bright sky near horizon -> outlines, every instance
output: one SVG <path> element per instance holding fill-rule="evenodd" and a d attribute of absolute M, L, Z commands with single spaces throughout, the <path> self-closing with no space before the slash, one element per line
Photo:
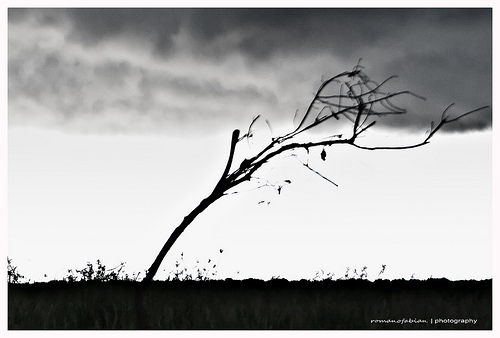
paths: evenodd
<path fill-rule="evenodd" d="M 221 174 L 228 154 L 231 131 L 235 128 L 245 129 L 257 113 L 269 119 L 275 131 L 290 126 L 296 110 L 304 111 L 321 79 L 352 68 L 361 56 L 367 73 L 379 81 L 396 74 L 400 76 L 388 85 L 394 90 L 409 89 L 426 97 L 428 101 L 404 100 L 410 111 L 403 118 L 383 120 L 383 128 L 370 134 L 366 142 L 392 142 L 404 144 L 417 140 L 449 104 L 455 102 L 454 115 L 491 103 L 491 10 L 483 10 L 293 10 L 40 10 L 9 10 L 8 254 L 26 277 L 36 281 L 63 277 L 68 269 L 80 268 L 100 258 L 109 268 L 125 261 L 128 273 L 146 270 L 173 229 L 212 189 Z M 326 162 L 321 161 L 318 153 L 310 153 L 311 166 L 340 185 L 336 188 L 302 166 L 293 158 L 283 158 L 261 174 L 273 180 L 291 179 L 279 195 L 271 188 L 254 190 L 243 185 L 238 193 L 218 200 L 185 231 L 164 262 L 157 278 L 165 277 L 183 252 L 186 268 L 203 265 L 209 259 L 218 263 L 218 278 L 313 278 L 317 271 L 333 272 L 338 279 L 347 270 L 368 267 L 369 279 L 376 278 L 383 264 L 385 278 L 419 278 L 480 279 L 492 277 L 492 148 L 491 109 L 468 117 L 421 149 L 371 152 L 347 147 L 329 148 Z M 256 131 L 267 138 L 265 126 Z"/>
<path fill-rule="evenodd" d="M 350 149 L 329 149 L 328 161 L 312 166 L 339 184 L 338 189 L 305 169 L 298 162 L 284 159 L 274 167 L 276 178 L 290 179 L 292 184 L 284 187 L 279 196 L 273 188 L 261 189 L 228 196 L 215 203 L 188 228 L 175 245 L 164 266 L 170 272 L 183 251 L 187 268 L 194 268 L 197 259 L 207 268 L 206 259 L 221 260 L 218 270 L 219 277 L 246 278 L 313 278 L 316 271 L 334 272 L 340 278 L 347 267 L 359 269 L 367 265 L 370 277 L 376 277 L 383 263 L 387 266 L 386 278 L 423 278 L 443 276 L 451 279 L 491 277 L 492 260 L 491 197 L 491 133 L 483 133 L 438 137 L 427 148 L 402 152 L 367 152 Z M 210 192 L 222 171 L 228 146 L 227 137 L 212 137 L 184 141 L 183 147 L 179 148 L 179 140 L 158 136 L 77 136 L 27 129 L 14 129 L 9 134 L 9 255 L 34 279 L 65 275 L 67 268 L 83 268 L 86 262 L 100 259 L 110 267 L 126 261 L 127 272 L 141 271 L 147 268 L 172 230 L 197 203 Z"/>

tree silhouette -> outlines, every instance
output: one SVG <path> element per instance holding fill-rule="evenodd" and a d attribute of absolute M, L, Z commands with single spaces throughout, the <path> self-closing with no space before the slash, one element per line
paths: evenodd
<path fill-rule="evenodd" d="M 326 147 L 344 144 L 367 150 L 400 150 L 414 148 L 428 144 L 431 138 L 445 125 L 456 121 L 465 116 L 488 107 L 484 106 L 453 118 L 448 115 L 449 105 L 443 112 L 439 123 L 432 122 L 430 127 L 422 141 L 413 144 L 396 146 L 364 146 L 357 143 L 360 136 L 376 124 L 378 118 L 392 115 L 405 114 L 406 110 L 398 107 L 390 101 L 393 98 L 404 95 L 410 95 L 424 100 L 426 99 L 407 90 L 391 93 L 382 91 L 384 85 L 396 76 L 392 76 L 380 83 L 373 82 L 363 71 L 363 67 L 358 63 L 352 71 L 344 72 L 328 79 L 321 84 L 303 116 L 295 129 L 283 135 L 271 138 L 270 142 L 252 157 L 246 158 L 237 166 L 232 165 L 237 144 L 244 139 L 249 139 L 253 137 L 252 127 L 261 116 L 256 116 L 250 124 L 246 133 L 240 137 L 240 130 L 236 129 L 232 134 L 228 159 L 221 177 L 208 197 L 204 199 L 185 217 L 181 223 L 172 233 L 148 270 L 143 282 L 151 281 L 157 272 L 162 261 L 172 246 L 182 233 L 196 217 L 221 197 L 227 195 L 231 189 L 243 183 L 256 178 L 254 174 L 262 167 L 281 154 L 290 152 L 292 156 L 296 156 L 295 150 L 303 149 L 308 153 L 311 148 L 323 147 L 320 157 L 324 162 L 327 156 Z M 333 119 L 343 125 L 345 131 L 346 121 L 351 133 L 333 134 L 313 142 L 316 135 L 309 132 L 316 129 Z M 307 168 L 336 186 L 336 184 L 310 167 L 308 163 L 301 163 Z M 306 134 L 306 140 L 298 141 L 298 137 Z M 282 185 L 275 188 L 280 192 Z M 288 179 L 283 183 L 291 183 Z"/>
<path fill-rule="evenodd" d="M 486 108 L 486 106 L 467 112 L 452 118 L 447 114 L 451 105 L 444 110 L 438 123 L 431 122 L 430 128 L 420 142 L 406 145 L 391 146 L 367 146 L 359 144 L 359 138 L 377 123 L 378 119 L 407 113 L 405 109 L 400 108 L 391 101 L 397 97 L 408 95 L 424 100 L 424 98 L 410 91 L 399 91 L 391 93 L 384 90 L 385 84 L 396 76 L 392 76 L 379 83 L 372 80 L 367 76 L 358 62 L 352 71 L 343 72 L 324 81 L 319 87 L 304 114 L 299 119 L 294 129 L 279 136 L 271 137 L 270 141 L 252 156 L 244 159 L 237 166 L 233 162 L 237 144 L 245 139 L 249 140 L 254 136 L 252 128 L 260 116 L 255 117 L 249 126 L 246 133 L 240 136 L 241 132 L 237 129 L 232 132 L 229 154 L 225 168 L 213 191 L 192 210 L 172 233 L 162 248 L 143 279 L 143 285 L 152 281 L 167 253 L 185 229 L 193 222 L 196 217 L 221 197 L 232 193 L 232 189 L 245 182 L 260 179 L 254 174 L 279 155 L 288 154 L 297 158 L 297 151 L 304 150 L 308 156 L 311 148 L 322 148 L 320 156 L 324 162 L 327 156 L 326 148 L 335 145 L 347 145 L 366 150 L 400 150 L 414 148 L 428 144 L 431 138 L 445 125 L 456 121 L 470 114 Z M 325 136 L 319 132 L 322 126 L 335 127 L 336 132 Z M 304 166 L 330 183 L 336 185 L 333 181 L 301 161 Z M 143 315 L 141 291 L 137 301 Z M 280 194 L 282 185 L 275 187 Z M 282 183 L 291 183 L 288 179 Z M 298 117 L 296 112 L 294 120 Z M 269 122 L 265 120 L 269 127 Z"/>

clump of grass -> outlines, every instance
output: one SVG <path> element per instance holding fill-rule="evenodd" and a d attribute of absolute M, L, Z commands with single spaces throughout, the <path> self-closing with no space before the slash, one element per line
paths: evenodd
<path fill-rule="evenodd" d="M 314 281 L 333 280 L 335 274 L 331 272 L 326 272 L 323 270 L 319 270 L 321 271 L 316 271 L 316 275 L 315 276 L 312 280 Z"/>
<path fill-rule="evenodd" d="M 188 281 L 186 280 L 204 281 L 216 279 L 218 271 L 217 268 L 220 263 L 221 256 L 224 250 L 219 248 L 219 254 L 218 259 L 216 264 L 212 259 L 208 259 L 205 264 L 200 263 L 200 260 L 196 260 L 196 265 L 190 269 L 185 266 L 184 258 L 184 254 L 185 253 L 181 252 L 180 258 L 175 264 L 175 270 L 170 271 L 166 281 Z"/>
<path fill-rule="evenodd" d="M 382 268 L 380 272 L 379 273 L 377 278 L 381 278 L 380 277 L 385 271 L 386 265 L 384 264 L 382 264 Z"/>
<path fill-rule="evenodd" d="M 352 280 L 357 280 L 355 279 L 364 280 L 368 280 L 368 270 L 367 272 L 368 267 L 364 266 L 359 272 L 356 268 L 352 270 L 348 267 L 347 267 L 343 277 L 337 279 Z M 330 272 L 326 272 L 323 270 L 319 270 L 321 271 L 316 271 L 316 274 L 312 281 L 334 280 L 335 273 Z M 378 280 L 385 271 L 386 265 L 383 263 L 382 268 L 377 277 Z"/>

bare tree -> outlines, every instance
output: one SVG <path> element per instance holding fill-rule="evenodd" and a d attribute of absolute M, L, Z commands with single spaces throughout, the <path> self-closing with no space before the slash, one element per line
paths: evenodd
<path fill-rule="evenodd" d="M 208 197 L 202 200 L 198 206 L 191 211 L 171 234 L 147 272 L 143 282 L 151 281 L 157 272 L 162 261 L 172 246 L 182 233 L 196 217 L 221 197 L 227 195 L 231 189 L 243 183 L 256 178 L 255 173 L 261 168 L 279 155 L 287 152 L 295 157 L 298 149 L 303 149 L 308 153 L 311 148 L 323 147 L 321 158 L 326 159 L 326 147 L 343 144 L 367 150 L 400 150 L 414 148 L 428 144 L 431 138 L 445 125 L 458 120 L 465 116 L 486 108 L 486 106 L 467 112 L 457 117 L 451 118 L 447 115 L 451 105 L 445 109 L 438 124 L 431 122 L 431 126 L 422 141 L 413 144 L 396 146 L 364 146 L 357 143 L 360 136 L 377 123 L 377 118 L 407 113 L 405 109 L 399 108 L 390 99 L 404 95 L 410 95 L 421 99 L 425 99 L 409 91 L 401 91 L 392 93 L 384 92 L 383 87 L 393 76 L 380 83 L 373 82 L 363 71 L 363 67 L 357 64 L 352 71 L 344 72 L 328 79 L 321 84 L 297 126 L 291 131 L 283 135 L 271 138 L 270 142 L 252 157 L 246 158 L 237 166 L 232 165 L 237 144 L 244 139 L 249 139 L 253 137 L 252 127 L 260 116 L 254 118 L 245 134 L 240 137 L 240 130 L 236 129 L 232 134 L 228 159 L 221 177 Z M 317 141 L 312 141 L 315 135 L 309 132 L 333 120 L 345 126 L 346 121 L 349 126 L 349 134 L 341 134 L 329 135 Z M 308 163 L 301 163 L 307 168 L 331 183 L 337 185 L 319 172 L 310 167 Z M 306 135 L 308 140 L 297 141 L 299 135 Z"/>
<path fill-rule="evenodd" d="M 432 122 L 430 128 L 421 141 L 413 144 L 393 146 L 366 146 L 359 144 L 359 138 L 377 123 L 378 119 L 390 116 L 403 114 L 407 111 L 395 105 L 393 99 L 405 95 L 425 99 L 409 91 L 385 92 L 384 86 L 395 76 L 390 77 L 379 83 L 375 82 L 368 77 L 359 63 L 350 71 L 346 71 L 328 79 L 321 84 L 305 112 L 298 120 L 296 126 L 290 131 L 279 136 L 272 137 L 269 142 L 249 158 L 245 158 L 235 166 L 233 162 L 237 144 L 244 139 L 250 140 L 253 136 L 253 126 L 260 116 L 255 117 L 249 126 L 246 133 L 240 136 L 241 132 L 237 129 L 232 132 L 228 159 L 224 170 L 213 191 L 192 210 L 172 233 L 160 251 L 143 280 L 143 284 L 150 282 L 156 274 L 164 258 L 181 234 L 194 220 L 201 213 L 220 198 L 231 193 L 232 189 L 245 182 L 259 179 L 255 174 L 260 169 L 278 156 L 287 153 L 292 156 L 297 156 L 297 151 L 301 150 L 309 154 L 309 150 L 313 148 L 323 148 L 320 155 L 322 160 L 326 160 L 326 147 L 337 145 L 347 145 L 366 150 L 400 150 L 414 148 L 428 144 L 431 138 L 445 125 L 456 121 L 470 114 L 486 108 L 486 106 L 467 112 L 457 117 L 452 118 L 447 114 L 451 105 L 446 108 L 442 114 L 440 121 L 436 124 Z M 342 132 L 328 135 L 317 140 L 319 133 L 313 132 L 330 123 L 339 126 Z M 336 185 L 334 182 L 309 166 L 308 162 L 301 162 L 304 166 L 332 184 Z M 291 183 L 287 179 L 284 183 Z M 277 187 L 279 193 L 281 186 Z"/>

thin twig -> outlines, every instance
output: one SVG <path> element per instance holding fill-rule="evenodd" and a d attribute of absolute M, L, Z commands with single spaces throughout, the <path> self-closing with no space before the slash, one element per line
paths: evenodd
<path fill-rule="evenodd" d="M 338 187 L 338 184 L 337 184 L 328 178 L 323 175 L 319 172 L 310 167 L 308 163 L 305 163 L 301 161 L 296 157 L 295 157 L 297 161 L 298 161 L 304 166 L 311 171 L 335 186 Z"/>

